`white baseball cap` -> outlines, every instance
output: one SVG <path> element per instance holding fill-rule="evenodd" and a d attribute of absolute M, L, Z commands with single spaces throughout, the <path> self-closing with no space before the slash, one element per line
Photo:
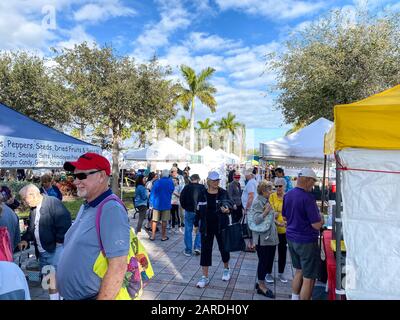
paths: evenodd
<path fill-rule="evenodd" d="M 218 172 L 214 171 L 210 171 L 208 175 L 207 179 L 215 181 L 216 180 L 220 180 L 220 177 Z"/>
<path fill-rule="evenodd" d="M 308 168 L 304 168 L 298 173 L 298 177 L 309 177 L 315 179 L 313 180 L 317 180 L 317 178 L 316 174 L 312 169 Z"/>

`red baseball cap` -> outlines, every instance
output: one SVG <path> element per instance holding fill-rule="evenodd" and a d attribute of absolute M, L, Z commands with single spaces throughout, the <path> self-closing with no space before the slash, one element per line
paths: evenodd
<path fill-rule="evenodd" d="M 79 157 L 77 161 L 73 162 L 65 162 L 63 166 L 65 170 L 72 172 L 76 169 L 81 170 L 89 170 L 91 169 L 104 170 L 107 176 L 111 175 L 111 170 L 109 161 L 104 157 L 98 154 L 94 153 L 85 153 Z"/>

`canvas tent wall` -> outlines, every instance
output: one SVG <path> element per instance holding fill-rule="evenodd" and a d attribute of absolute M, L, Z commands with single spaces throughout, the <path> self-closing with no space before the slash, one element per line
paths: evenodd
<path fill-rule="evenodd" d="M 337 161 L 337 203 L 343 202 L 343 211 L 339 210 L 337 205 L 336 238 L 338 244 L 342 235 L 339 230 L 343 229 L 343 236 L 346 246 L 346 268 L 345 293 L 348 299 L 400 299 L 400 281 L 398 274 L 400 263 L 400 209 L 400 198 L 397 193 L 400 188 L 400 111 L 400 85 L 355 103 L 335 106 L 334 110 L 335 120 L 334 125 L 325 138 L 325 154 L 335 154 Z M 337 275 L 337 288 L 341 287 L 341 276 L 340 271 Z M 337 254 L 337 265 L 340 266 L 341 254 Z"/>
<path fill-rule="evenodd" d="M 0 168 L 62 168 L 65 161 L 75 160 L 81 155 L 86 152 L 92 152 L 101 153 L 101 148 L 77 139 L 63 133 L 40 123 L 0 103 Z"/>

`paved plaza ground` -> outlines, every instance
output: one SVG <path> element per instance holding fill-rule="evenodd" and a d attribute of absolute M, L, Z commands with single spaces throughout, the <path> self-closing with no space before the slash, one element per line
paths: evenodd
<path fill-rule="evenodd" d="M 155 275 L 146 285 L 144 289 L 143 300 L 289 300 L 291 296 L 291 281 L 293 277 L 293 270 L 288 252 L 285 276 L 289 280 L 285 285 L 277 279 L 277 254 L 274 261 L 273 275 L 276 279 L 274 284 L 269 284 L 269 288 L 274 292 L 276 299 L 270 299 L 256 293 L 254 287 L 256 280 L 257 261 L 257 253 L 241 252 L 232 253 L 230 262 L 231 276 L 230 281 L 222 281 L 223 266 L 216 241 L 214 243 L 212 259 L 213 266 L 209 269 L 210 284 L 205 288 L 197 288 L 196 284 L 202 274 L 200 264 L 200 256 L 194 256 L 188 257 L 183 254 L 184 246 L 183 230 L 176 232 L 168 231 L 169 240 L 162 242 L 160 232 L 157 232 L 155 241 L 150 241 L 148 234 L 144 230 L 140 233 L 139 237 L 149 253 Z M 30 282 L 31 299 L 36 300 L 48 300 L 48 293 L 41 288 L 41 284 Z M 131 225 L 136 226 L 136 220 L 131 219 Z"/>

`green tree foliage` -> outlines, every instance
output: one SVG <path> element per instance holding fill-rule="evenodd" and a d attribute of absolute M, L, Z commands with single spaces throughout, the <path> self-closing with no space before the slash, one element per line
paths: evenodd
<path fill-rule="evenodd" d="M 118 191 L 118 180 L 119 176 L 118 159 L 122 141 L 130 136 L 133 130 L 139 128 L 151 128 L 152 119 L 163 119 L 174 116 L 173 101 L 173 84 L 164 78 L 171 72 L 159 66 L 157 60 L 153 59 L 149 63 L 137 65 L 132 58 L 124 56 L 118 56 L 110 46 L 99 47 L 95 46 L 91 47 L 86 43 L 82 43 L 71 49 L 66 48 L 56 52 L 57 72 L 58 78 L 69 90 L 71 97 L 70 111 L 77 124 L 82 123 L 91 124 L 94 128 L 94 134 L 100 135 L 103 140 L 108 138 L 108 144 L 112 150 L 113 165 L 112 170 L 113 177 L 112 186 L 114 192 Z"/>
<path fill-rule="evenodd" d="M 279 94 L 277 100 L 277 107 L 282 110 L 287 123 L 297 123 L 308 124 L 322 117 L 333 120 L 333 109 L 334 105 L 354 102 L 391 87 L 400 83 L 400 42 L 399 17 L 389 14 L 379 17 L 373 16 L 364 10 L 359 10 L 355 17 L 349 15 L 342 11 L 333 11 L 326 17 L 312 24 L 303 31 L 295 34 L 286 44 L 286 49 L 283 54 L 276 56 L 269 56 L 268 66 L 279 73 L 277 87 Z"/>
<path fill-rule="evenodd" d="M 69 122 L 69 114 L 65 108 L 65 104 L 67 97 L 65 88 L 55 81 L 50 68 L 46 67 L 46 62 L 43 58 L 23 52 L 14 52 L 8 53 L 2 52 L 0 55 L 0 101 L 12 108 L 44 124 L 54 127 L 61 128 Z"/>
<path fill-rule="evenodd" d="M 214 112 L 217 104 L 214 95 L 218 90 L 208 82 L 209 78 L 215 73 L 215 69 L 208 67 L 204 69 L 197 75 L 193 69 L 183 64 L 180 69 L 186 83 L 187 87 L 180 85 L 177 88 L 177 94 L 175 102 L 180 103 L 187 112 L 190 108 L 190 150 L 194 152 L 194 132 L 195 98 L 199 99 L 201 103 L 209 107 L 212 112 Z"/>

